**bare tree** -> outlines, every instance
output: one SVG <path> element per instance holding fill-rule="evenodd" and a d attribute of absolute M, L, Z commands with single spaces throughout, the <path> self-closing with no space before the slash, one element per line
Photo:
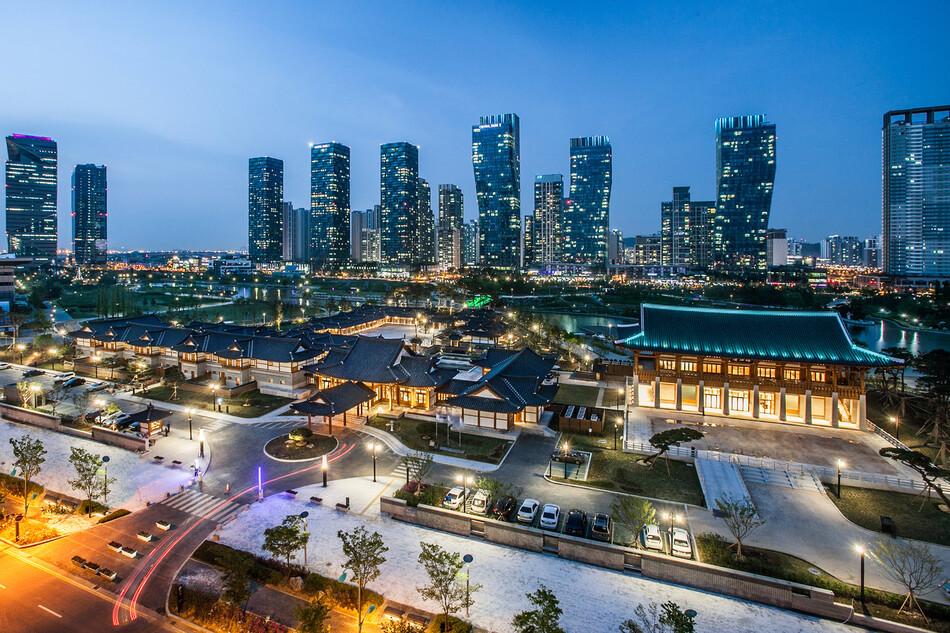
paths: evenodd
<path fill-rule="evenodd" d="M 639 535 L 646 525 L 654 523 L 656 514 L 656 510 L 650 501 L 637 497 L 629 497 L 625 496 L 615 499 L 611 506 L 611 513 L 614 521 L 625 528 L 633 535 L 635 547 L 640 548 Z"/>
<path fill-rule="evenodd" d="M 885 540 L 881 539 L 869 550 L 869 555 L 873 561 L 879 565 L 883 573 L 895 582 L 903 586 L 906 591 L 906 597 L 898 612 L 900 614 L 906 606 L 913 611 L 914 607 L 928 621 L 915 596 L 931 592 L 943 577 L 943 567 L 941 561 L 930 550 L 926 544 L 907 540 Z"/>
<path fill-rule="evenodd" d="M 937 494 L 950 510 L 950 500 L 941 485 L 937 483 L 937 479 L 946 475 L 945 471 L 934 465 L 926 455 L 917 451 L 894 447 L 886 447 L 879 450 L 880 455 L 902 463 L 918 473 L 925 485 L 926 489 L 931 490 Z"/>
<path fill-rule="evenodd" d="M 410 481 L 415 481 L 421 483 L 424 479 L 431 471 L 433 467 L 433 455 L 429 453 L 418 452 L 406 456 L 405 460 L 405 464 Z"/>
<path fill-rule="evenodd" d="M 77 410 L 77 418 L 84 422 L 92 402 L 92 394 L 84 389 L 73 394 L 71 399 Z"/>
<path fill-rule="evenodd" d="M 735 539 L 738 557 L 742 557 L 741 542 L 755 530 L 765 524 L 765 520 L 759 517 L 754 506 L 749 499 L 726 494 L 715 500 L 717 507 L 723 514 L 723 520 Z"/>
<path fill-rule="evenodd" d="M 54 383 L 47 392 L 47 401 L 50 405 L 51 413 L 55 416 L 57 408 L 68 391 L 66 387 L 61 383 Z"/>

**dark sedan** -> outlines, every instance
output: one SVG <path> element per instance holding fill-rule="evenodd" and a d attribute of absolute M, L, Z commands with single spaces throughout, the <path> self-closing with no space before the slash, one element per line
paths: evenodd
<path fill-rule="evenodd" d="M 578 465 L 585 463 L 585 455 L 579 451 L 569 450 L 567 451 L 559 450 L 552 454 L 551 460 L 555 462 L 561 462 L 572 463 Z"/>
<path fill-rule="evenodd" d="M 564 533 L 573 536 L 585 536 L 587 521 L 587 515 L 582 511 L 577 509 L 573 509 L 569 511 L 565 522 Z"/>
<path fill-rule="evenodd" d="M 500 498 L 493 505 L 490 514 L 493 518 L 503 521 L 509 521 L 512 513 L 516 506 L 516 499 L 512 496 L 508 495 Z"/>

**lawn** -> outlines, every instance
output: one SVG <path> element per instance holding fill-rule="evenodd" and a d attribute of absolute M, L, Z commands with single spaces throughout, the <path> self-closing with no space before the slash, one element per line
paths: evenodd
<path fill-rule="evenodd" d="M 293 399 L 263 394 L 256 391 L 250 393 L 252 406 L 243 406 L 244 393 L 235 398 L 222 398 L 221 412 L 245 418 L 257 418 L 294 401 Z M 179 389 L 176 400 L 172 400 L 173 390 L 168 386 L 159 386 L 140 393 L 141 397 L 177 404 L 183 406 L 192 406 L 198 409 L 207 410 L 211 408 L 211 396 L 207 394 L 194 393 Z"/>
<path fill-rule="evenodd" d="M 597 399 L 600 389 L 597 387 L 569 384 L 565 384 L 560 386 L 558 391 L 554 398 L 554 402 L 571 405 L 586 406 L 596 406 Z"/>
<path fill-rule="evenodd" d="M 428 452 L 496 464 L 505 456 L 512 441 L 467 433 L 461 433 L 461 445 L 459 441 L 459 432 L 452 430 L 448 443 L 442 444 L 445 438 L 445 425 L 437 425 L 433 422 L 422 421 L 406 418 L 402 418 L 394 423 L 393 435 L 406 446 L 415 451 Z M 369 421 L 370 426 L 389 432 L 389 420 L 381 417 L 375 417 Z M 436 441 L 436 447 L 430 446 L 430 441 Z"/>
<path fill-rule="evenodd" d="M 572 450 L 589 451 L 593 455 L 587 481 L 577 481 L 571 478 L 572 483 L 608 490 L 623 492 L 652 498 L 703 506 L 705 505 L 701 487 L 693 465 L 675 460 L 669 460 L 670 474 L 662 458 L 653 468 L 637 464 L 644 456 L 613 450 L 612 438 L 603 446 L 597 441 L 605 439 L 595 436 L 564 434 L 561 439 L 568 442 Z M 553 468 L 553 474 L 557 475 L 558 469 Z"/>
<path fill-rule="evenodd" d="M 838 501 L 833 488 L 829 496 L 846 518 L 856 524 L 872 531 L 879 532 L 881 528 L 880 516 L 890 516 L 896 523 L 898 536 L 950 546 L 950 514 L 940 511 L 937 507 L 939 499 L 924 500 L 912 494 L 842 486 L 842 499 Z"/>
<path fill-rule="evenodd" d="M 778 551 L 744 546 L 742 559 L 737 557 L 729 542 L 715 534 L 700 534 L 695 537 L 701 561 L 708 564 L 739 570 L 830 590 L 834 592 L 837 603 L 853 604 L 859 609 L 860 587 L 843 582 L 804 560 Z M 868 612 L 872 616 L 896 621 L 946 633 L 950 633 L 950 607 L 921 600 L 922 605 L 931 621 L 929 627 L 920 617 L 907 614 L 896 615 L 905 597 L 883 591 L 866 588 L 865 595 Z M 817 575 L 810 570 L 818 571 Z"/>

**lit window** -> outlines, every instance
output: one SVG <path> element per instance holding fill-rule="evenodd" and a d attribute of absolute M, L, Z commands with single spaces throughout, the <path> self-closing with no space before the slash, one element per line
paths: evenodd
<path fill-rule="evenodd" d="M 757 373 L 758 377 L 760 378 L 775 379 L 776 371 L 774 367 L 757 367 Z"/>
<path fill-rule="evenodd" d="M 682 371 L 687 372 L 695 372 L 697 366 L 696 362 L 692 361 L 681 361 L 680 366 Z"/>
<path fill-rule="evenodd" d="M 791 381 L 800 381 L 800 370 L 796 369 L 785 369 L 784 372 L 784 379 Z"/>
<path fill-rule="evenodd" d="M 750 376 L 750 367 L 746 365 L 729 365 L 729 374 L 736 376 Z"/>
<path fill-rule="evenodd" d="M 811 382 L 825 382 L 825 378 L 826 374 L 824 371 L 818 371 L 814 370 L 810 372 L 811 376 Z"/>
<path fill-rule="evenodd" d="M 714 362 L 703 362 L 703 373 L 721 373 L 721 364 Z"/>
<path fill-rule="evenodd" d="M 660 369 L 665 370 L 675 370 L 676 366 L 676 360 L 671 360 L 664 359 L 659 361 L 659 365 Z"/>

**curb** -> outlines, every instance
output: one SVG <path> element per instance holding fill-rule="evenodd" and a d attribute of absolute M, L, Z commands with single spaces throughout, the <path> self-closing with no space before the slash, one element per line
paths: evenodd
<path fill-rule="evenodd" d="M 420 452 L 432 455 L 434 463 L 459 467 L 482 472 L 493 472 L 501 467 L 517 441 L 512 441 L 505 455 L 498 464 L 494 464 L 436 454 L 425 451 L 415 451 L 407 447 L 389 433 L 373 427 L 364 425 L 356 428 L 357 432 L 365 433 L 379 439 L 388 445 L 396 454 L 404 456 Z"/>
<path fill-rule="evenodd" d="M 341 443 L 335 437 L 337 444 L 333 450 L 325 454 L 311 458 L 293 460 L 274 457 L 266 451 L 266 443 L 262 450 L 265 456 L 275 461 L 283 463 L 303 463 L 322 459 L 324 456 L 329 455 L 338 449 Z M 278 436 L 267 442 L 268 443 L 274 439 L 278 439 L 283 436 Z"/>
<path fill-rule="evenodd" d="M 688 503 L 654 498 L 628 493 L 572 483 L 553 480 L 550 475 L 546 474 L 542 477 L 551 484 L 571 487 L 621 496 L 645 499 L 653 502 L 671 505 L 682 505 L 685 507 L 691 507 L 708 512 L 711 511 L 706 507 Z"/>

